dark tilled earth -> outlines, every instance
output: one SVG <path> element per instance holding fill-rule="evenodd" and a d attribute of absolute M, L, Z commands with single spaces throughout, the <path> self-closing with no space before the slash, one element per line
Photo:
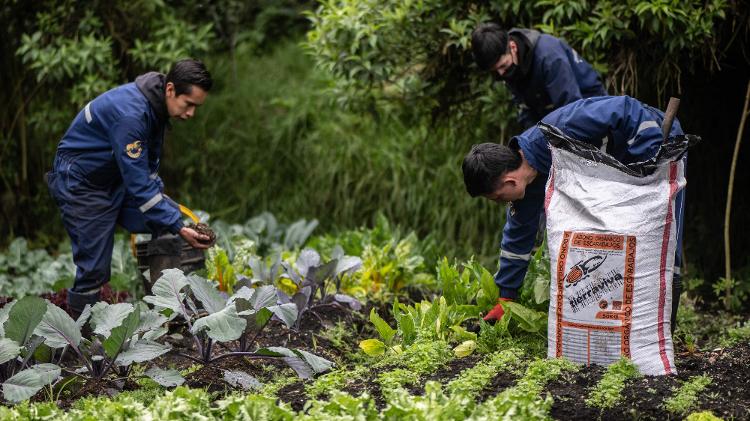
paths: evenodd
<path fill-rule="evenodd" d="M 299 330 L 291 330 L 277 321 L 271 321 L 251 348 L 259 348 L 269 346 L 279 346 L 304 350 L 333 361 L 340 360 L 348 352 L 354 352 L 364 328 L 369 323 L 361 313 L 351 312 L 346 309 L 329 306 L 316 310 L 317 316 L 308 313 L 304 317 Z M 286 364 L 280 360 L 265 359 L 255 360 L 243 357 L 231 357 L 216 360 L 202 366 L 195 371 L 185 376 L 185 385 L 194 388 L 202 388 L 212 392 L 218 392 L 217 397 L 224 393 L 241 389 L 224 381 L 224 373 L 228 371 L 240 371 L 250 375 L 262 383 L 272 381 L 274 373 L 287 368 Z M 139 389 L 139 385 L 134 380 L 120 381 L 113 381 L 105 379 L 97 381 L 85 381 L 80 378 L 66 385 L 66 390 L 57 402 L 60 407 L 68 408 L 79 399 L 90 396 L 113 396 L 123 391 Z M 163 338 L 173 349 L 197 357 L 192 340 L 185 323 L 174 322 L 170 325 L 169 334 Z M 196 363 L 192 360 L 171 351 L 147 365 L 185 369 Z M 324 332 L 340 322 L 344 322 L 357 333 L 345 338 L 345 347 L 337 347 L 325 337 Z M 299 410 L 307 399 L 304 393 L 304 384 L 296 381 L 282 400 L 293 403 L 296 399 L 299 403 L 292 405 Z M 45 401 L 49 399 L 47 389 L 43 389 L 31 398 L 33 402 Z M 215 357 L 227 352 L 226 347 L 215 345 L 211 354 Z M 232 349 L 236 348 L 237 343 L 228 343 L 227 346 Z"/>
<path fill-rule="evenodd" d="M 559 420 L 602 419 L 628 419 L 651 420 L 682 419 L 684 415 L 667 413 L 664 403 L 682 383 L 695 376 L 704 375 L 711 377 L 712 383 L 699 395 L 695 406 L 690 412 L 707 410 L 724 419 L 750 419 L 750 342 L 745 342 L 728 348 L 690 354 L 678 349 L 675 358 L 678 374 L 670 376 L 648 376 L 629 381 L 622 393 L 623 398 L 616 407 L 604 411 L 586 405 L 585 400 L 605 372 L 605 368 L 598 366 L 583 367 L 575 373 L 567 373 L 547 385 L 542 393 L 551 395 L 554 400 L 550 416 Z M 370 312 L 354 313 L 342 309 L 326 308 L 319 311 L 317 316 L 306 315 L 299 332 L 275 324 L 268 326 L 255 346 L 281 346 L 303 349 L 334 361 L 344 359 L 347 353 L 355 352 L 360 339 L 373 336 L 373 332 L 366 332 L 368 323 L 363 314 Z M 228 370 L 240 370 L 264 382 L 270 381 L 274 373 L 286 366 L 281 362 L 249 360 L 245 358 L 225 358 L 209 364 L 186 376 L 186 384 L 191 387 L 205 388 L 213 392 L 226 392 L 237 389 L 223 380 L 223 373 Z M 407 390 L 414 395 L 423 395 L 426 381 L 433 380 L 445 384 L 456 378 L 462 371 L 473 366 L 483 358 L 479 354 L 453 360 L 440 370 L 421 379 Z M 122 390 L 132 390 L 138 387 L 135 383 L 98 382 L 78 385 L 72 394 L 60 404 L 65 408 L 81 397 L 112 395 Z M 377 379 L 379 372 L 373 371 L 366 379 L 351 382 L 342 390 L 356 396 L 366 392 L 374 399 L 377 408 L 384 408 L 385 401 Z M 302 410 L 308 398 L 304 390 L 308 380 L 295 382 L 280 389 L 277 394 L 280 400 L 288 403 L 296 410 Z M 518 375 L 510 372 L 502 372 L 497 374 L 476 398 L 481 402 L 516 384 Z M 354 328 L 354 333 L 345 338 L 346 345 L 342 348 L 334 346 L 324 335 L 325 331 L 332 328 L 338 321 Z M 185 368 L 193 362 L 177 355 L 168 354 L 161 358 L 158 365 Z M 172 344 L 177 349 L 191 349 L 192 345 L 187 334 L 183 339 Z M 33 400 L 46 400 L 41 391 Z M 216 348 L 215 355 L 226 351 Z M 172 332 L 181 330 L 178 325 Z"/>
<path fill-rule="evenodd" d="M 621 403 L 613 409 L 603 411 L 586 406 L 585 399 L 589 392 L 596 384 L 604 372 L 603 368 L 594 366 L 585 368 L 576 373 L 550 383 L 546 388 L 555 401 L 551 412 L 552 418 L 564 420 L 598 418 L 605 419 L 631 419 L 652 420 L 681 419 L 680 415 L 671 414 L 664 407 L 665 400 L 673 396 L 676 390 L 686 381 L 695 376 L 707 374 L 713 381 L 700 393 L 695 407 L 689 412 L 702 411 L 711 411 L 717 416 L 727 419 L 750 419 L 750 341 L 726 349 L 690 354 L 682 354 L 675 357 L 678 374 L 670 376 L 647 376 L 629 381 L 622 393 Z"/>
<path fill-rule="evenodd" d="M 742 420 L 750 418 L 750 341 L 725 349 L 676 356 L 677 375 L 665 376 L 646 376 L 629 381 L 623 391 L 620 403 L 613 408 L 605 410 L 587 406 L 585 400 L 606 371 L 604 367 L 594 365 L 581 368 L 578 372 L 565 374 L 547 385 L 542 394 L 550 394 L 554 400 L 550 415 L 555 419 L 562 420 L 599 419 L 604 420 L 627 419 L 652 420 L 682 419 L 686 414 L 671 414 L 664 407 L 665 400 L 673 396 L 682 383 L 697 375 L 708 375 L 713 381 L 699 396 L 695 406 L 689 412 L 710 411 L 721 418 Z M 423 395 L 425 381 L 434 380 L 446 384 L 457 377 L 461 371 L 471 367 L 482 359 L 478 356 L 471 356 L 466 358 L 454 360 L 438 371 L 420 380 L 418 384 L 409 388 L 410 394 Z M 356 396 L 366 391 L 375 401 L 376 407 L 382 408 L 385 404 L 380 387 L 376 380 L 378 372 L 365 379 L 346 385 L 344 391 Z M 498 374 L 477 397 L 480 402 L 489 398 L 516 384 L 518 378 L 515 374 L 502 372 Z M 279 390 L 279 398 L 298 410 L 302 409 L 307 398 L 304 392 L 304 382 L 297 382 Z"/>

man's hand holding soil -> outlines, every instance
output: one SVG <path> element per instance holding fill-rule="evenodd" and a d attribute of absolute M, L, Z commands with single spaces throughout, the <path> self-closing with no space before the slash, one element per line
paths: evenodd
<path fill-rule="evenodd" d="M 212 246 L 213 242 L 209 236 L 198 232 L 194 229 L 189 227 L 184 227 L 180 230 L 179 235 L 192 247 L 200 249 L 206 249 Z"/>

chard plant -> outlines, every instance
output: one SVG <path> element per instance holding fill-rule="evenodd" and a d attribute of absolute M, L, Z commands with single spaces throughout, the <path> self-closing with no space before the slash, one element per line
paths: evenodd
<path fill-rule="evenodd" d="M 418 290 L 433 288 L 435 284 L 434 276 L 426 271 L 427 266 L 432 266 L 424 256 L 434 256 L 434 243 L 428 241 L 420 242 L 414 232 L 404 233 L 396 226 L 392 226 L 384 215 L 378 213 L 375 224 L 372 228 L 360 228 L 346 231 L 333 235 L 316 236 L 309 244 L 327 258 L 338 248 L 342 248 L 349 255 L 362 257 L 362 266 L 359 276 L 344 278 L 342 284 L 342 291 L 360 299 L 366 298 L 372 301 L 390 301 L 393 294 L 405 287 Z"/>
<path fill-rule="evenodd" d="M 329 370 L 333 363 L 303 350 L 278 347 L 256 347 L 256 340 L 272 319 L 277 319 L 288 327 L 293 326 L 298 318 L 297 306 L 293 303 L 279 303 L 278 298 L 280 294 L 273 285 L 264 285 L 257 288 L 242 287 L 234 294 L 230 296 L 216 289 L 215 284 L 194 274 L 186 277 L 180 269 L 166 269 L 152 288 L 153 295 L 144 297 L 144 301 L 153 305 L 157 311 L 169 314 L 171 318 L 181 317 L 187 324 L 189 333 L 192 337 L 198 356 L 177 352 L 183 357 L 205 364 L 229 357 L 245 357 L 255 359 L 279 359 L 285 361 L 302 379 Z M 226 352 L 214 353 L 217 344 L 221 345 Z"/>
<path fill-rule="evenodd" d="M 444 296 L 449 305 L 458 305 L 464 311 L 478 316 L 487 312 L 496 304 L 499 291 L 492 274 L 477 262 L 471 261 L 463 265 L 464 269 L 459 273 L 457 265 L 450 265 L 446 258 L 437 266 L 438 282 Z M 509 335 L 514 328 L 531 333 L 542 333 L 546 331 L 547 323 L 547 314 L 545 306 L 542 312 L 538 310 L 536 304 L 548 301 L 544 294 L 548 296 L 549 278 L 545 276 L 544 268 L 550 265 L 544 263 L 544 259 L 540 248 L 535 255 L 531 271 L 531 275 L 526 277 L 526 283 L 531 285 L 538 297 L 528 307 L 520 302 L 503 302 L 504 309 L 507 316 L 497 323 L 503 326 L 501 330 Z M 547 284 L 547 290 L 542 286 Z"/>
<path fill-rule="evenodd" d="M 549 256 L 545 252 L 547 249 L 546 238 L 537 249 L 530 259 L 528 269 L 521 289 L 519 302 L 523 303 L 534 310 L 547 311 L 549 303 L 551 279 Z"/>
<path fill-rule="evenodd" d="M 238 281 L 245 279 L 252 273 L 248 265 L 249 261 L 254 255 L 256 248 L 256 244 L 252 240 L 246 239 L 239 239 L 233 243 L 234 254 L 233 259 L 230 259 L 229 253 L 223 248 L 217 245 L 208 249 L 208 257 L 206 261 L 207 278 L 218 283 L 218 290 L 233 294 L 235 289 L 239 289 L 243 284 L 238 285 Z"/>
<path fill-rule="evenodd" d="M 432 279 L 422 272 L 424 265 L 424 259 L 418 252 L 418 240 L 415 233 L 411 233 L 401 240 L 394 238 L 382 245 L 372 244 L 366 245 L 362 253 L 363 266 L 362 275 L 348 287 L 369 294 L 379 294 L 399 291 L 408 284 L 430 284 Z"/>

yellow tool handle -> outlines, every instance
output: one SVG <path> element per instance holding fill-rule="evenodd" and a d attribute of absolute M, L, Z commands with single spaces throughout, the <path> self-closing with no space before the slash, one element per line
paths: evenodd
<path fill-rule="evenodd" d="M 198 217 L 188 208 L 182 204 L 178 204 L 180 212 L 189 218 L 194 222 L 192 223 L 198 224 L 200 221 Z"/>
<path fill-rule="evenodd" d="M 191 219 L 197 225 L 200 221 L 193 211 L 181 204 L 177 204 L 181 213 Z M 133 257 L 137 257 L 136 252 L 136 234 L 131 234 L 130 238 L 130 242 L 131 250 Z"/>

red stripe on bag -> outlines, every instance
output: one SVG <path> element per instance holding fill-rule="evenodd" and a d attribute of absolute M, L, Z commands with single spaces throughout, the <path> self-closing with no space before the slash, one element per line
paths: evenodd
<path fill-rule="evenodd" d="M 677 163 L 673 161 L 670 165 L 670 193 L 668 199 L 668 206 L 663 237 L 660 265 L 660 285 L 658 307 L 658 326 L 657 324 L 659 343 L 659 351 L 664 367 L 666 374 L 671 374 L 672 370 L 666 352 L 666 348 L 664 330 L 664 315 L 666 295 L 666 264 L 673 212 L 672 208 L 673 200 L 677 187 L 676 179 L 677 173 Z"/>
<path fill-rule="evenodd" d="M 545 214 L 547 214 L 548 207 L 550 203 L 554 189 L 554 178 L 555 174 L 554 167 L 551 171 L 550 176 L 548 183 L 549 183 L 545 196 L 544 206 Z M 548 219 L 548 217 L 550 216 L 546 215 Z"/>

